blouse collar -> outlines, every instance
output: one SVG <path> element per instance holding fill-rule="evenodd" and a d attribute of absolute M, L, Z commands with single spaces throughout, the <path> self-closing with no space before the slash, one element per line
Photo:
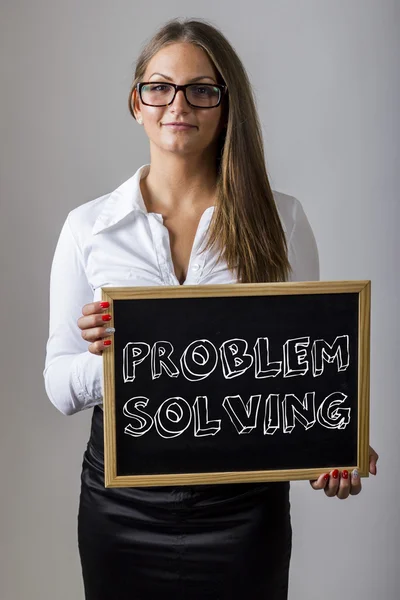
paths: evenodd
<path fill-rule="evenodd" d="M 103 207 L 94 224 L 92 230 L 92 234 L 95 235 L 107 228 L 116 224 L 133 211 L 139 211 L 147 213 L 147 210 L 142 195 L 140 187 L 140 180 L 149 172 L 150 164 L 145 164 L 140 167 L 133 176 L 124 182 L 108 196 Z"/>

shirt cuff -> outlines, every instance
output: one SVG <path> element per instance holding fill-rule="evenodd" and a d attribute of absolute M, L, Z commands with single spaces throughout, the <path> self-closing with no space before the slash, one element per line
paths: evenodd
<path fill-rule="evenodd" d="M 77 398 L 79 406 L 76 410 L 83 410 L 103 403 L 103 363 L 102 356 L 96 355 L 88 351 L 76 356 L 71 364 L 70 377 L 70 381 L 72 396 Z"/>

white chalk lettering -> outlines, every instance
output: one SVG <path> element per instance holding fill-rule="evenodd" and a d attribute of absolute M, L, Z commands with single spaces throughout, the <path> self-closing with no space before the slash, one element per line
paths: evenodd
<path fill-rule="evenodd" d="M 208 400 L 207 396 L 197 396 L 193 406 L 194 422 L 194 437 L 213 436 L 221 430 L 221 420 L 219 419 L 210 421 L 208 418 Z"/>
<path fill-rule="evenodd" d="M 264 432 L 264 435 L 272 435 L 279 429 L 280 425 L 280 413 L 279 394 L 275 394 L 271 393 L 266 399 L 265 404 Z"/>
<path fill-rule="evenodd" d="M 335 364 L 337 372 L 345 371 L 349 366 L 350 361 L 349 346 L 349 335 L 340 335 L 331 343 L 323 339 L 316 339 L 310 347 L 310 336 L 288 339 L 281 347 L 283 361 L 270 361 L 270 346 L 268 337 L 257 337 L 251 353 L 248 353 L 248 342 L 241 338 L 233 338 L 221 343 L 218 350 L 210 340 L 206 339 L 195 340 L 186 347 L 180 358 L 174 357 L 175 349 L 171 342 L 165 340 L 157 341 L 150 347 L 146 342 L 128 342 L 123 350 L 123 379 L 125 383 L 134 382 L 138 366 L 150 355 L 150 367 L 153 380 L 166 375 L 171 378 L 177 378 L 181 375 L 189 381 L 200 381 L 210 376 L 216 368 L 220 359 L 222 373 L 226 380 L 242 376 L 254 365 L 254 379 L 276 378 L 280 373 L 284 378 L 304 376 L 309 372 L 314 377 L 321 376 L 328 364 Z"/>
<path fill-rule="evenodd" d="M 319 407 L 317 414 L 317 421 L 323 426 L 329 429 L 344 429 L 350 421 L 351 408 L 340 407 L 347 397 L 344 393 L 338 392 L 334 392 L 326 397 Z"/>
<path fill-rule="evenodd" d="M 253 349 L 255 357 L 255 378 L 260 378 L 275 377 L 282 371 L 282 361 L 269 362 L 269 341 L 268 337 L 259 337 L 256 342 Z"/>
<path fill-rule="evenodd" d="M 302 424 L 306 430 L 313 426 L 316 420 L 315 409 L 315 392 L 306 392 L 303 402 L 293 394 L 286 394 L 282 403 L 283 417 L 283 433 L 291 433 L 295 426 L 295 420 Z"/>
<path fill-rule="evenodd" d="M 206 378 L 215 370 L 218 360 L 217 352 L 214 345 L 207 339 L 193 341 L 183 353 L 180 361 L 182 373 L 188 381 L 198 381 Z"/>
<path fill-rule="evenodd" d="M 349 365 L 349 335 L 342 335 L 337 337 L 331 346 L 325 340 L 321 339 L 315 340 L 312 347 L 313 369 L 313 377 L 320 376 L 324 370 L 324 362 L 333 363 L 336 358 L 338 372 L 345 371 Z"/>
<path fill-rule="evenodd" d="M 233 424 L 239 434 L 246 434 L 251 432 L 257 425 L 257 419 L 261 395 L 252 395 L 245 405 L 240 395 L 235 396 L 226 396 L 222 404 Z"/>
<path fill-rule="evenodd" d="M 310 337 L 301 337 L 287 340 L 283 348 L 284 368 L 283 375 L 284 377 L 303 376 L 308 372 L 309 366 L 307 358 L 307 351 L 305 348 L 309 346 L 310 341 Z M 298 349 L 302 347 L 304 349 Z"/>
<path fill-rule="evenodd" d="M 189 427 L 192 417 L 192 413 L 191 408 L 187 401 L 180 397 L 173 397 L 164 401 L 157 410 L 154 421 L 157 432 L 163 438 L 173 438 L 180 435 Z"/>
<path fill-rule="evenodd" d="M 174 350 L 173 345 L 168 341 L 158 341 L 153 346 L 151 350 L 151 362 L 152 380 L 156 379 L 160 377 L 164 368 L 168 376 L 174 378 L 178 377 L 179 373 L 178 369 L 171 359 L 170 357 Z"/>
<path fill-rule="evenodd" d="M 241 375 L 253 365 L 253 357 L 247 353 L 248 344 L 244 339 L 234 338 L 221 344 L 220 349 L 220 353 L 224 377 L 230 379 Z"/>
<path fill-rule="evenodd" d="M 153 419 L 149 414 L 141 410 L 141 408 L 146 407 L 150 399 L 142 396 L 138 396 L 130 399 L 123 405 L 123 414 L 128 417 L 137 421 L 139 423 L 136 427 L 131 424 L 127 425 L 124 430 L 125 433 L 134 437 L 140 437 L 149 431 L 153 424 Z M 134 404 L 133 409 L 128 406 L 132 403 Z"/>
<path fill-rule="evenodd" d="M 134 381 L 136 372 L 136 366 L 140 364 L 148 356 L 150 352 L 150 348 L 149 344 L 142 342 L 130 342 L 126 344 L 123 350 L 123 379 L 125 383 Z"/>
<path fill-rule="evenodd" d="M 299 422 L 306 431 L 318 423 L 327 429 L 344 429 L 350 421 L 351 408 L 342 406 L 348 397 L 339 391 L 326 396 L 316 412 L 315 392 L 306 392 L 302 401 L 294 394 L 287 394 L 281 399 L 281 394 L 271 393 L 265 400 L 265 411 L 263 417 L 259 417 L 261 400 L 261 394 L 251 395 L 246 404 L 240 395 L 225 396 L 222 405 L 213 403 L 213 411 L 221 410 L 226 424 L 228 417 L 238 435 L 250 434 L 258 427 L 263 428 L 263 435 L 272 435 L 281 428 L 284 434 L 290 434 Z M 133 421 L 124 428 L 125 433 L 134 437 L 139 437 L 149 432 L 153 425 L 159 436 L 166 439 L 178 437 L 193 423 L 193 433 L 195 438 L 214 436 L 219 432 L 224 421 L 220 418 L 212 419 L 209 416 L 208 396 L 196 396 L 192 406 L 183 397 L 170 397 L 159 406 L 154 418 L 144 410 L 150 401 L 147 397 L 137 396 L 127 401 L 123 408 L 123 414 Z"/>

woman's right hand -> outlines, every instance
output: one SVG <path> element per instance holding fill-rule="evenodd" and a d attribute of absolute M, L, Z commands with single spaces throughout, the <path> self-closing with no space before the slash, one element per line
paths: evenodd
<path fill-rule="evenodd" d="M 77 324 L 81 331 L 82 338 L 90 343 L 87 349 L 92 353 L 98 355 L 102 355 L 104 349 L 111 344 L 110 335 L 115 332 L 114 328 L 110 327 L 109 323 L 111 319 L 111 315 L 107 311 L 109 304 L 108 302 L 97 301 L 83 306 L 82 311 L 82 316 L 78 319 Z"/>

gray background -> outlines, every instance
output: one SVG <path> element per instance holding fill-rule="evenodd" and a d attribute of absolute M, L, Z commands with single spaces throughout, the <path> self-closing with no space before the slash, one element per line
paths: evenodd
<path fill-rule="evenodd" d="M 400 4 L 394 0 L 314 0 L 225 2 L 180 0 L 149 2 L 83 0 L 2 0 L 0 19 L 1 102 L 0 119 L 0 219 L 1 307 L 2 314 L 0 447 L 1 475 L 0 518 L 0 597 L 4 600 L 67 600 L 83 598 L 76 534 L 76 519 L 82 456 L 88 436 L 91 411 L 68 418 L 57 412 L 45 395 L 42 374 L 48 329 L 48 289 L 51 260 L 62 223 L 70 209 L 114 189 L 149 159 L 146 135 L 128 114 L 127 101 L 133 63 L 143 42 L 167 19 L 178 16 L 204 17 L 221 28 L 241 56 L 254 85 L 263 129 L 267 162 L 273 188 L 299 197 L 307 213 L 319 245 L 322 279 L 372 279 L 371 442 L 380 454 L 379 477 L 365 480 L 361 496 L 342 501 L 312 490 L 306 481 L 292 485 L 294 540 L 290 587 L 290 600 L 334 600 L 341 598 L 396 600 L 400 592 L 399 459 L 398 424 L 400 416 L 398 384 L 399 332 L 397 310 L 399 296 L 397 232 L 400 214 L 395 170 L 399 171 L 400 107 L 399 57 Z"/>

